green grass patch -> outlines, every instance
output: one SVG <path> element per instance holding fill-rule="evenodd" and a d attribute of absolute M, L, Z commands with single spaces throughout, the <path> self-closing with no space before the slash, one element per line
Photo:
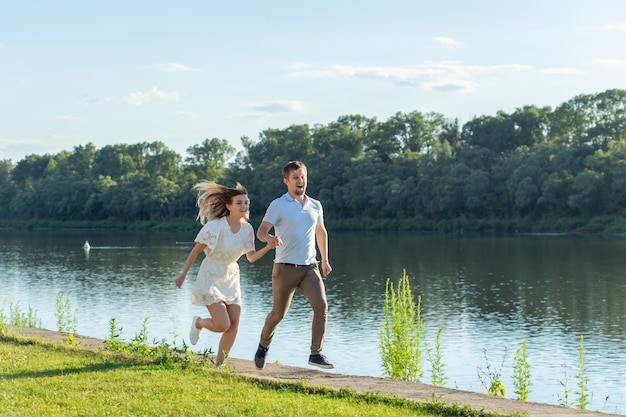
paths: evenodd
<path fill-rule="evenodd" d="M 184 367 L 177 363 L 160 363 L 148 358 L 104 350 L 23 338 L 18 336 L 5 335 L 0 337 L 0 402 L 3 416 L 211 416 L 470 416 L 494 416 L 503 414 L 491 414 L 437 401 L 421 403 L 369 393 L 359 394 L 346 389 L 340 390 L 309 386 L 305 382 L 293 383 L 258 380 L 242 376 L 227 367 L 202 366 Z"/>

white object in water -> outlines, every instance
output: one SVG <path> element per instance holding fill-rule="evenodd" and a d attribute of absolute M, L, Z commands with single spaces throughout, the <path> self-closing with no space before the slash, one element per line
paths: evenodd
<path fill-rule="evenodd" d="M 84 251 L 85 250 L 89 250 L 91 246 L 90 245 L 88 241 L 86 240 L 83 246 Z"/>

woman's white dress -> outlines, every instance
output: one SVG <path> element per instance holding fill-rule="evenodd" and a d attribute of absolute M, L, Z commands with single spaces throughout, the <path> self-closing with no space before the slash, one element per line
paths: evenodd
<path fill-rule="evenodd" d="M 243 254 L 255 250 L 253 226 L 246 222 L 241 224 L 240 230 L 233 234 L 226 219 L 224 217 L 207 222 L 196 236 L 195 242 L 207 245 L 204 251 L 206 256 L 202 262 L 197 277 L 195 287 L 192 293 L 192 304 L 208 305 L 223 301 L 227 304 L 241 304 L 240 276 L 238 260 Z"/>

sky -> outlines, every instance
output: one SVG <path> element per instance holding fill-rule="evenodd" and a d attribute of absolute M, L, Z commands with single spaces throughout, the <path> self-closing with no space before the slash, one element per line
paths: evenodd
<path fill-rule="evenodd" d="M 360 0 L 272 1 L 132 1 L 0 0 L 0 159 L 16 162 L 31 154 L 55 153 L 92 143 L 98 148 L 108 145 L 159 141 L 185 158 L 187 149 L 211 138 L 225 139 L 239 152 L 243 135 L 256 142 L 265 129 L 285 129 L 292 125 L 326 125 L 345 115 L 362 115 L 383 122 L 396 113 L 435 112 L 464 123 L 478 116 L 494 116 L 499 110 L 509 113 L 528 105 L 555 107 L 581 94 L 594 94 L 610 89 L 626 89 L 626 0 L 528 0 L 521 2 L 494 0 L 380 1 Z"/>

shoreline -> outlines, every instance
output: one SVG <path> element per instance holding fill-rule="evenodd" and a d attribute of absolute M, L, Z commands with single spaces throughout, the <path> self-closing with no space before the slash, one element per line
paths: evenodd
<path fill-rule="evenodd" d="M 512 414 L 517 413 L 531 417 L 536 416 L 562 417 L 573 416 L 618 416 L 622 414 L 603 413 L 596 411 L 581 410 L 562 406 L 496 397 L 489 395 L 443 387 L 437 387 L 427 384 L 394 380 L 377 377 L 346 375 L 305 368 L 268 363 L 264 370 L 258 370 L 252 360 L 248 360 L 229 357 L 226 361 L 237 373 L 248 378 L 287 382 L 305 382 L 310 385 L 330 388 L 338 390 L 346 389 L 360 393 L 375 393 L 420 402 L 431 402 L 435 399 L 447 403 L 470 407 L 476 410 L 491 412 Z M 39 339 L 55 343 L 64 343 L 67 334 L 45 329 L 12 326 L 8 325 L 9 330 L 15 332 L 25 338 Z M 105 348 L 104 340 L 87 336 L 75 335 L 75 340 L 79 343 L 79 347 L 90 348 Z"/>

